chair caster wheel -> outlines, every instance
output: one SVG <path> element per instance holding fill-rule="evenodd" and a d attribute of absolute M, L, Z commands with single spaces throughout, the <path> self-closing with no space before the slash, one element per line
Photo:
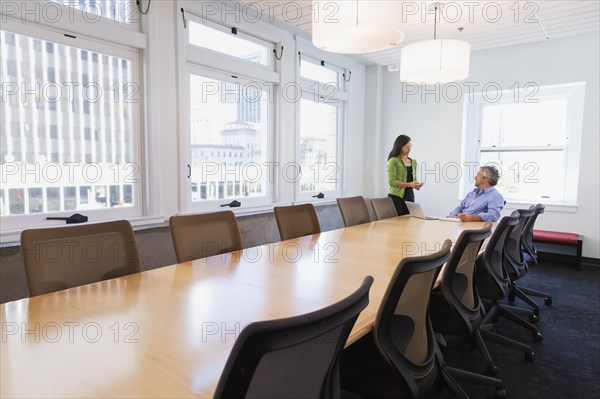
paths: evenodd
<path fill-rule="evenodd" d="M 531 310 L 533 313 L 533 315 L 538 316 L 539 316 L 540 311 L 538 310 L 540 309 L 535 308 L 531 308 Z"/>
<path fill-rule="evenodd" d="M 545 305 L 549 306 L 552 305 L 553 301 L 551 297 L 548 297 L 544 298 L 544 301 Z"/>
<path fill-rule="evenodd" d="M 504 389 L 500 388 L 498 389 L 497 389 L 495 394 L 495 398 L 500 399 L 505 399 L 506 397 L 506 391 Z"/>
<path fill-rule="evenodd" d="M 498 374 L 499 368 L 492 364 L 489 364 L 487 367 L 487 374 L 491 376 L 495 376 Z"/>
<path fill-rule="evenodd" d="M 535 357 L 535 353 L 531 351 L 532 352 L 525 352 L 525 360 L 528 361 L 534 361 Z"/>
<path fill-rule="evenodd" d="M 539 317 L 534 314 L 535 315 L 529 315 L 528 318 L 530 323 L 534 323 L 534 324 L 538 322 L 539 321 Z"/>
<path fill-rule="evenodd" d="M 543 335 L 541 333 L 537 332 L 535 333 L 533 333 L 532 336 L 536 342 L 541 342 L 543 339 Z"/>

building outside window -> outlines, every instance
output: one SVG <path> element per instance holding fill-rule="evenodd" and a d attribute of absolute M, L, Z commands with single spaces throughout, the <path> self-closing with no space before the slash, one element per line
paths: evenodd
<path fill-rule="evenodd" d="M 140 53 L 138 47 L 113 46 L 110 35 L 98 39 L 80 34 L 67 36 L 59 30 L 85 31 L 86 24 L 78 20 L 78 13 L 95 13 L 100 28 L 119 32 L 115 25 L 127 25 L 127 32 L 139 36 L 135 4 L 130 0 L 81 1 L 76 3 L 69 1 L 38 1 L 40 11 L 51 7 L 72 18 L 70 24 L 61 20 L 54 24 L 46 24 L 42 14 L 35 22 L 15 17 L 3 22 L 0 32 L 0 75 L 2 82 L 2 104 L 0 126 L 0 166 L 2 170 L 2 189 L 0 193 L 0 212 L 4 229 L 22 228 L 30 223 L 27 215 L 46 213 L 108 211 L 102 218 L 111 218 L 110 214 L 119 209 L 115 216 L 135 216 L 141 214 L 140 150 L 141 146 L 140 111 L 141 98 L 140 71 Z"/>
<path fill-rule="evenodd" d="M 345 89 L 344 70 L 324 60 L 320 60 L 311 56 L 305 51 L 300 54 L 299 81 L 303 91 L 303 95 L 298 107 L 299 117 L 299 134 L 298 138 L 299 150 L 297 157 L 302 173 L 296 196 L 300 199 L 308 199 L 319 193 L 325 194 L 327 198 L 338 196 L 341 191 L 341 159 L 339 155 L 343 136 L 346 105 L 348 95 Z"/>

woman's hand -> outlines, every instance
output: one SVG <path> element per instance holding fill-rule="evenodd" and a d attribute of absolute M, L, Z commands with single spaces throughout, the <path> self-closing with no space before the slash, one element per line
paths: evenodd
<path fill-rule="evenodd" d="M 425 183 L 420 183 L 416 181 L 410 183 L 410 187 L 414 188 L 412 189 L 420 190 L 420 189 L 424 184 Z"/>

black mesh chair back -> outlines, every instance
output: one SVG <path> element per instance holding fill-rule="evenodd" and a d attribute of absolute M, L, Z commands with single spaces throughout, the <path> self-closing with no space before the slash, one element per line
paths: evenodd
<path fill-rule="evenodd" d="M 522 277 L 527 271 L 527 264 L 523 258 L 521 240 L 522 233 L 528 220 L 535 214 L 535 207 L 533 206 L 529 209 L 519 209 L 513 212 L 510 216 L 517 216 L 519 220 L 517 225 L 513 229 L 506 241 L 505 246 L 505 256 L 504 260 L 506 269 L 511 279 L 516 279 Z"/>
<path fill-rule="evenodd" d="M 536 327 L 519 316 L 519 314 L 529 315 L 531 321 L 534 313 L 526 309 L 522 309 L 506 305 L 500 302 L 510 295 L 514 287 L 504 267 L 504 250 L 507 239 L 519 222 L 518 211 L 515 215 L 503 217 L 498 223 L 483 253 L 478 258 L 476 264 L 476 290 L 481 299 L 486 301 L 486 313 L 482 320 L 475 319 L 475 339 L 486 362 L 488 373 L 494 375 L 498 372 L 498 368 L 495 364 L 485 344 L 484 339 L 524 352 L 526 360 L 533 360 L 534 354 L 531 346 L 499 334 L 495 330 L 495 324 L 500 316 L 509 320 L 529 330 L 534 338 L 540 340 L 541 335 Z"/>
<path fill-rule="evenodd" d="M 367 276 L 358 290 L 346 298 L 326 308 L 304 315 L 283 319 L 252 323 L 244 328 L 234 345 L 218 384 L 214 398 L 322 398 L 339 397 L 339 357 L 347 339 L 359 314 L 368 304 L 368 293 L 373 281 L 372 276 Z"/>
<path fill-rule="evenodd" d="M 537 253 L 534 247 L 533 242 L 533 231 L 537 218 L 540 214 L 544 213 L 545 209 L 544 205 L 540 203 L 535 206 L 534 209 L 535 213 L 526 222 L 523 230 L 521 235 L 521 239 L 522 249 L 533 259 L 534 263 L 537 263 Z"/>
<path fill-rule="evenodd" d="M 319 221 L 316 212 L 315 207 L 311 204 L 302 204 L 302 205 L 274 207 L 274 211 L 278 228 L 280 234 L 281 240 L 286 240 L 309 235 L 317 234 L 321 232 Z"/>
<path fill-rule="evenodd" d="M 454 310 L 448 317 L 462 319 L 462 325 L 450 323 L 446 320 L 440 320 L 447 325 L 454 325 L 458 333 L 462 328 L 464 332 L 471 333 L 473 321 L 481 318 L 481 303 L 474 286 L 475 263 L 484 240 L 491 235 L 491 228 L 492 224 L 488 222 L 480 229 L 463 231 L 459 237 L 452 251 L 450 259 L 441 271 L 441 293 L 446 303 L 441 306 L 450 308 Z M 439 314 L 440 308 L 432 309 L 432 316 L 435 328 L 437 332 L 438 318 L 433 316 Z M 453 331 L 445 331 L 450 333 Z"/>
<path fill-rule="evenodd" d="M 532 288 L 521 287 L 516 285 L 516 281 L 525 275 L 528 271 L 528 265 L 523 255 L 523 250 L 526 249 L 524 238 L 528 233 L 527 229 L 533 230 L 533 226 L 535 222 L 536 213 L 539 215 L 545 208 L 543 205 L 539 204 L 535 206 L 533 205 L 528 209 L 520 209 L 512 213 L 518 215 L 519 221 L 507 239 L 505 249 L 504 266 L 512 282 L 511 287 L 511 291 L 508 296 L 509 302 L 513 302 L 516 296 L 531 306 L 535 316 L 539 316 L 540 306 L 530 297 L 533 296 L 544 298 L 544 303 L 549 306 L 553 301 L 551 293 L 536 290 Z"/>
<path fill-rule="evenodd" d="M 136 240 L 130 223 L 125 220 L 111 222 L 60 227 L 24 230 L 21 235 L 21 245 L 30 295 L 34 296 L 140 272 L 141 267 Z"/>
<path fill-rule="evenodd" d="M 240 234 L 235 215 L 231 210 L 204 214 L 180 215 L 170 217 L 169 221 L 171 234 L 175 250 L 177 260 L 179 263 L 204 258 L 215 255 L 231 252 L 242 249 L 242 243 Z"/>
<path fill-rule="evenodd" d="M 360 224 L 370 223 L 371 221 L 366 202 L 362 196 L 355 196 L 357 197 L 338 198 L 337 201 L 344 223 L 345 227 L 348 227 Z"/>
<path fill-rule="evenodd" d="M 446 240 L 438 252 L 423 257 L 412 257 L 403 259 L 397 267 L 384 296 L 375 321 L 374 333 L 375 343 L 383 356 L 403 377 L 414 397 L 428 388 L 435 382 L 438 372 L 435 362 L 435 339 L 432 327 L 428 315 L 430 292 L 440 267 L 450 258 L 451 240 Z"/>
<path fill-rule="evenodd" d="M 398 216 L 397 211 L 392 198 L 388 197 L 378 198 L 372 199 L 372 204 L 376 215 L 378 220 L 381 220 Z"/>
<path fill-rule="evenodd" d="M 487 298 L 504 298 L 508 293 L 510 281 L 503 265 L 505 244 L 513 229 L 519 222 L 518 216 L 505 216 L 499 222 L 489 240 L 483 254 L 478 257 L 477 262 L 477 268 L 483 268 L 482 273 L 478 275 L 477 287 L 481 296 Z"/>

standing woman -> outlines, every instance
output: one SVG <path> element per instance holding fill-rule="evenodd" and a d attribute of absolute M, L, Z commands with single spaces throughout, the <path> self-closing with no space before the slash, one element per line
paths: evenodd
<path fill-rule="evenodd" d="M 398 215 L 410 214 L 404 201 L 414 202 L 414 189 L 419 190 L 424 185 L 415 180 L 417 168 L 417 162 L 409 157 L 412 145 L 411 138 L 405 135 L 401 135 L 396 138 L 393 147 L 388 157 L 387 171 L 389 191 L 388 195 L 394 202 Z"/>

